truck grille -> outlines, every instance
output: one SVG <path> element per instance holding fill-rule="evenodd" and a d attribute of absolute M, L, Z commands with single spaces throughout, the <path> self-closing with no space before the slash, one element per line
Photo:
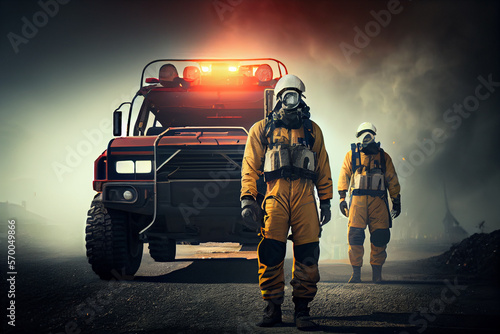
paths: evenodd
<path fill-rule="evenodd" d="M 158 153 L 157 166 L 159 169 L 157 175 L 158 180 L 162 181 L 174 179 L 213 179 L 217 175 L 223 175 L 224 178 L 240 178 L 242 160 L 243 156 L 243 150 L 239 151 L 234 149 L 228 150 L 222 150 L 219 145 L 215 150 L 207 149 L 180 148 L 180 151 L 175 155 L 176 150 L 168 149 L 158 148 Z M 175 157 L 171 158 L 174 153 Z M 171 159 L 164 164 L 169 158 Z"/>

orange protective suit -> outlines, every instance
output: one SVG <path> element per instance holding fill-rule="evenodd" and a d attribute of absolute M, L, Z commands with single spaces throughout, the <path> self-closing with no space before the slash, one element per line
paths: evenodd
<path fill-rule="evenodd" d="M 259 272 L 259 282 L 263 298 L 270 299 L 282 300 L 284 295 L 284 281 L 283 266 L 288 232 L 291 229 L 294 246 L 294 262 L 292 274 L 293 297 L 312 299 L 316 293 L 316 284 L 319 280 L 318 266 L 320 225 L 314 192 L 316 186 L 320 200 L 328 200 L 332 198 L 332 183 L 329 162 L 321 130 L 318 125 L 311 121 L 314 144 L 311 150 L 316 154 L 315 165 L 316 180 L 301 178 L 279 178 L 267 182 L 267 189 L 262 207 L 265 212 L 264 225 L 261 229 L 262 238 L 258 250 Z M 263 173 L 264 159 L 271 137 L 274 144 L 295 145 L 301 145 L 304 141 L 306 131 L 303 126 L 298 129 L 289 129 L 278 127 L 271 129 L 272 135 L 266 134 L 266 120 L 262 120 L 253 125 L 249 132 L 245 150 L 242 168 L 241 197 L 248 196 L 257 197 L 257 189 L 256 182 Z"/>
<path fill-rule="evenodd" d="M 364 250 L 363 246 L 365 235 L 364 229 L 368 226 L 371 237 L 371 248 L 370 265 L 384 265 L 387 256 L 386 249 L 390 236 L 389 230 L 391 221 L 387 199 L 387 189 L 392 200 L 400 194 L 400 187 L 397 175 L 391 158 L 387 153 L 380 151 L 375 154 L 366 154 L 358 149 L 354 150 L 360 154 L 354 165 L 358 166 L 353 174 L 353 150 L 349 151 L 346 155 L 339 176 L 338 189 L 342 199 L 349 190 L 350 197 L 348 229 L 349 255 L 351 266 L 362 266 Z M 371 182 L 373 171 L 385 170 L 384 176 L 385 180 L 377 184 L 377 191 Z M 364 180 L 359 177 L 364 177 L 368 186 L 360 186 L 361 182 L 354 180 Z M 386 166 L 382 166 L 384 161 L 381 156 L 383 152 Z M 373 193 L 369 194 L 372 189 Z"/>

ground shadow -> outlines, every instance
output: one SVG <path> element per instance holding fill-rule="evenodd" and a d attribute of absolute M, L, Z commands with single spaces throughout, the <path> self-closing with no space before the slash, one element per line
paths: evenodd
<path fill-rule="evenodd" d="M 322 325 L 319 330 L 324 332 L 341 333 L 423 333 L 423 328 L 421 323 L 410 324 L 410 317 L 413 315 L 409 313 L 396 313 L 376 312 L 368 315 L 329 317 L 312 317 L 313 320 L 328 320 L 328 322 L 333 322 L 337 321 L 342 322 L 348 321 L 356 322 L 352 326 L 346 326 Z M 434 323 L 430 322 L 425 324 L 425 333 L 472 333 L 492 333 L 494 327 L 489 324 L 493 324 L 496 316 L 488 315 L 461 315 L 459 320 L 456 314 L 442 314 Z M 396 326 L 383 327 L 379 326 L 363 326 L 363 323 L 372 324 L 375 322 L 381 322 L 395 324 Z"/>
<path fill-rule="evenodd" d="M 135 276 L 134 281 L 143 282 L 172 283 L 192 283 L 209 284 L 232 283 L 258 283 L 258 265 L 256 259 L 251 259 L 231 258 L 229 259 L 194 259 L 192 264 L 186 267 L 163 275 L 155 276 Z"/>
<path fill-rule="evenodd" d="M 390 327 L 391 331 L 399 332 L 404 329 L 404 331 L 415 326 L 408 326 L 408 320 L 411 314 L 407 313 L 394 313 L 376 312 L 374 313 L 365 315 L 349 316 L 340 316 L 318 317 L 312 317 L 313 320 L 328 320 L 328 322 L 343 321 L 356 322 L 356 325 L 350 326 L 321 326 L 321 330 L 329 332 L 331 331 L 340 333 L 349 332 L 364 333 L 377 333 L 384 329 L 383 327 L 363 326 L 363 323 L 385 322 L 386 323 L 401 325 L 401 327 Z"/>

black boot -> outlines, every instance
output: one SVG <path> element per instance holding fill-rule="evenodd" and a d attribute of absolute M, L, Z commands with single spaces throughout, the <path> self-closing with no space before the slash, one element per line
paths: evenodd
<path fill-rule="evenodd" d="M 265 306 L 263 317 L 261 321 L 256 324 L 257 326 L 262 327 L 272 327 L 277 324 L 281 324 L 282 323 L 282 319 L 281 304 L 276 300 L 266 300 L 267 304 L 266 308 Z"/>
<path fill-rule="evenodd" d="M 372 281 L 375 283 L 381 283 L 382 281 L 382 265 L 372 265 Z"/>
<path fill-rule="evenodd" d="M 307 304 L 312 300 L 305 298 L 293 297 L 293 301 L 295 305 L 294 321 L 296 325 L 297 329 L 302 330 L 308 331 L 315 330 L 319 329 L 319 326 L 310 319 L 310 315 L 309 313 L 310 309 Z"/>
<path fill-rule="evenodd" d="M 361 283 L 361 266 L 352 266 L 353 271 L 351 277 L 348 282 L 349 283 Z"/>

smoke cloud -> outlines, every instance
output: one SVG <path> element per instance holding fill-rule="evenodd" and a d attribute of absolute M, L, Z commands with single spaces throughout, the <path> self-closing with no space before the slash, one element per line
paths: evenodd
<path fill-rule="evenodd" d="M 0 101 L 0 131 L 2 166 L 0 200 L 18 203 L 26 201 L 27 208 L 57 223 L 74 227 L 77 233 L 83 233 L 85 218 L 92 196 L 93 161 L 104 150 L 111 135 L 109 125 L 112 110 L 122 101 L 130 100 L 137 88 L 142 67 L 151 60 L 159 58 L 238 57 L 273 57 L 283 61 L 290 72 L 302 78 L 306 85 L 306 101 L 311 107 L 312 117 L 323 129 L 335 183 L 342 162 L 359 124 L 368 120 L 378 128 L 377 139 L 391 156 L 401 177 L 403 213 L 394 223 L 393 236 L 402 238 L 414 233 L 431 236 L 443 233 L 442 219 L 445 214 L 444 191 L 445 184 L 451 210 L 468 233 L 477 232 L 476 225 L 485 219 L 487 232 L 500 228 L 497 188 L 500 184 L 499 156 L 496 152 L 500 87 L 498 22 L 499 4 L 494 1 L 302 1 L 139 1 L 108 1 L 104 3 L 95 1 L 72 1 L 59 7 L 58 13 L 49 19 L 27 43 L 19 44 L 17 53 L 8 37 L 1 42 L 3 80 Z M 11 32 L 23 37 L 23 17 L 32 22 L 34 15 L 41 10 L 40 5 L 14 1 L 2 1 L 2 36 Z M 346 220 L 338 217 L 324 231 L 344 241 Z M 456 105 L 463 105 L 462 113 L 456 111 Z M 335 210 L 337 196 L 332 203 Z"/>

